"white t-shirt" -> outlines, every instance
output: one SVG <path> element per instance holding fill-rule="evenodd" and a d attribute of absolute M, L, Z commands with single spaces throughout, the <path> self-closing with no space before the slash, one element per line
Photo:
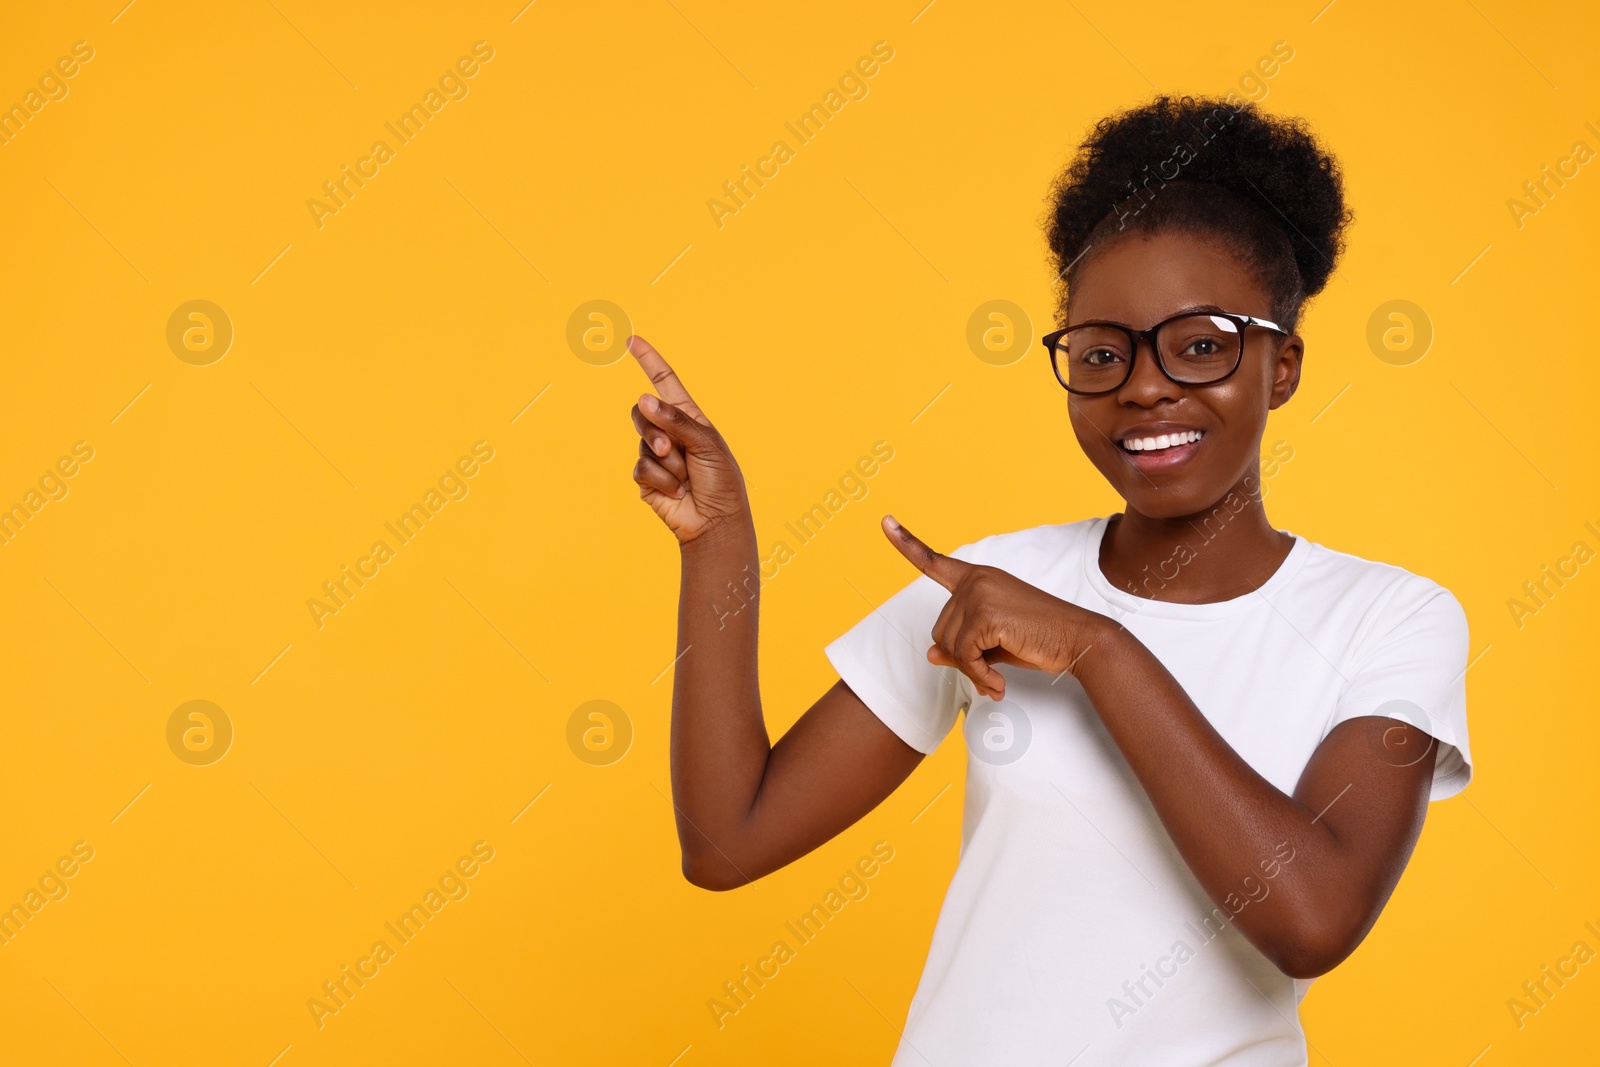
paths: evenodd
<path fill-rule="evenodd" d="M 1222 907 L 1212 902 L 1189 869 L 1076 679 L 1002 664 L 1007 699 L 982 698 L 961 672 L 927 662 L 933 624 L 950 593 L 920 575 L 824 650 L 844 681 L 902 740 L 925 754 L 935 751 L 963 711 L 968 760 L 961 850 L 896 1056 L 894 1067 L 1158 1065 L 1162 1067 L 1288 1067 L 1308 1062 L 1297 1006 L 1311 982 L 1288 978 L 1238 932 L 1231 916 L 1269 895 L 1293 848 L 1263 853 L 1256 878 Z M 1442 586 L 1397 567 L 1338 552 L 1298 537 L 1278 570 L 1254 593 L 1208 605 L 1161 602 L 1114 588 L 1097 565 L 1106 517 L 992 535 L 951 552 L 957 559 L 997 567 L 1066 601 L 1117 619 L 1162 662 L 1228 744 L 1277 789 L 1291 795 L 1316 745 L 1341 721 L 1376 714 L 1419 726 L 1440 742 L 1430 800 L 1457 794 L 1472 778 L 1465 709 L 1468 627 L 1459 602 Z"/>

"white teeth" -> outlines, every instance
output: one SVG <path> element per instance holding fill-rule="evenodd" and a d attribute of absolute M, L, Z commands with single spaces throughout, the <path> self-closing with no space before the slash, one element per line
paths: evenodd
<path fill-rule="evenodd" d="M 1204 436 L 1203 431 L 1190 431 L 1140 438 L 1128 438 L 1123 441 L 1123 447 L 1129 451 L 1148 451 L 1161 450 L 1197 441 Z"/>

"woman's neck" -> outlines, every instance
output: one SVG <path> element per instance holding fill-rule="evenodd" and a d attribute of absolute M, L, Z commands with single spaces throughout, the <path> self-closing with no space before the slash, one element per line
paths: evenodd
<path fill-rule="evenodd" d="M 1213 506 L 1192 515 L 1170 518 L 1153 518 L 1130 508 L 1111 519 L 1099 549 L 1099 565 L 1104 576 L 1116 587 L 1149 599 L 1194 604 L 1223 601 L 1247 594 L 1265 583 L 1284 561 L 1293 546 L 1293 535 L 1272 528 L 1258 493 L 1244 491 L 1242 485 L 1259 486 L 1258 476 L 1246 479 Z"/>

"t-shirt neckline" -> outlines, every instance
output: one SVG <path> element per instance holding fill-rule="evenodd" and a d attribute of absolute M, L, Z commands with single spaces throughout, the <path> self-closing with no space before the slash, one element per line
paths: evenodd
<path fill-rule="evenodd" d="M 1132 614 L 1183 620 L 1208 620 L 1230 615 L 1259 606 L 1263 600 L 1269 600 L 1292 580 L 1310 553 L 1312 543 L 1292 531 L 1285 530 L 1294 540 L 1290 551 L 1270 577 L 1255 590 L 1224 601 L 1196 604 L 1153 600 L 1116 588 L 1100 569 L 1098 560 L 1100 548 L 1111 516 L 1100 516 L 1086 530 L 1082 561 L 1086 581 L 1102 598 L 1120 610 Z"/>

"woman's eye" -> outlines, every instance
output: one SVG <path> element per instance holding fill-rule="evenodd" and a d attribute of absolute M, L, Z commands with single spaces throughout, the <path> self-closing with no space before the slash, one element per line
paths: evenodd
<path fill-rule="evenodd" d="M 1107 349 L 1094 349 L 1084 355 L 1084 362 L 1091 366 L 1103 366 L 1108 365 L 1120 358 L 1117 352 Z"/>

